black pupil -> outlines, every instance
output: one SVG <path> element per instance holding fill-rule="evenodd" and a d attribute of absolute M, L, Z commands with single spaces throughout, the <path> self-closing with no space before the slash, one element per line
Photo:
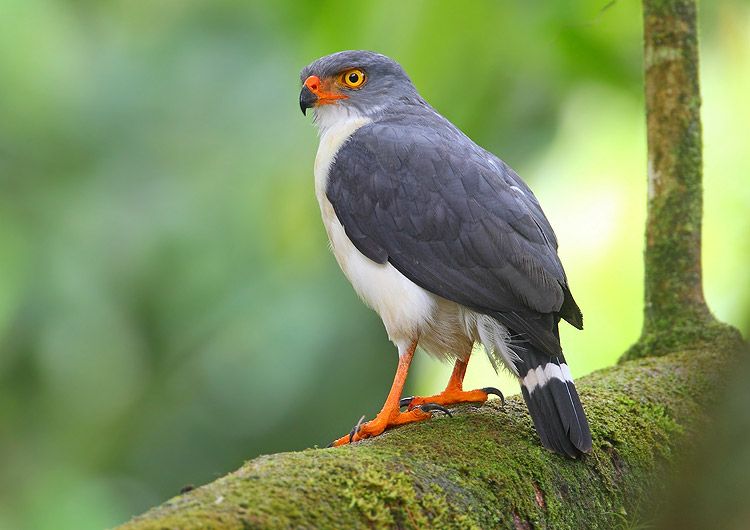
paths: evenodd
<path fill-rule="evenodd" d="M 358 82 L 359 78 L 359 74 L 355 73 L 350 73 L 348 78 L 350 83 L 355 84 Z"/>

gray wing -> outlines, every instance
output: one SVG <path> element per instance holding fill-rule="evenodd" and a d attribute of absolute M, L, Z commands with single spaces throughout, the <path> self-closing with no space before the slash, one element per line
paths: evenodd
<path fill-rule="evenodd" d="M 496 318 L 516 333 L 524 333 L 531 342 L 551 354 L 561 353 L 555 325 L 561 316 L 580 329 L 583 318 L 568 289 L 564 271 L 556 252 L 557 240 L 533 193 L 510 168 L 497 158 L 480 148 L 446 122 L 438 123 L 441 128 L 390 121 L 370 124 L 358 130 L 342 148 L 330 170 L 326 193 L 349 238 L 364 255 L 379 263 L 389 262 L 414 283 L 435 294 Z"/>

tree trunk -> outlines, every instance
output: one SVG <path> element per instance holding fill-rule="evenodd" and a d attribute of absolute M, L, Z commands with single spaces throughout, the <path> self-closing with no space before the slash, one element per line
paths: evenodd
<path fill-rule="evenodd" d="M 715 320 L 704 300 L 701 259 L 702 199 L 702 130 L 700 116 L 700 97 L 696 0 L 644 0 L 644 60 L 648 155 L 648 208 L 644 257 L 645 287 L 644 321 L 641 338 L 622 358 L 629 359 L 649 355 L 658 355 L 712 340 L 715 335 L 726 332 L 726 327 Z"/>
<path fill-rule="evenodd" d="M 318 449 L 260 457 L 215 482 L 179 496 L 124 525 L 125 529 L 252 528 L 507 528 L 516 530 L 535 528 L 571 529 L 632 527 L 638 511 L 657 491 L 682 442 L 693 438 L 704 424 L 706 407 L 718 399 L 726 369 L 733 365 L 743 340 L 735 330 L 714 320 L 704 300 L 701 275 L 701 136 L 695 1 L 691 0 L 644 0 L 645 66 L 649 161 L 648 168 L 649 189 L 645 260 L 645 311 L 642 339 L 623 356 L 621 365 L 583 377 L 577 384 L 592 427 L 593 453 L 577 462 L 547 452 L 540 445 L 522 398 L 513 396 L 502 409 L 494 402 L 477 408 L 462 406 L 453 418 L 442 418 L 393 430 L 380 437 L 337 449 Z"/>

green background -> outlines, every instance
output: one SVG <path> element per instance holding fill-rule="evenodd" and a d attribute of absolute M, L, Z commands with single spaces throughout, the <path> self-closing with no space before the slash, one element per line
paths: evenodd
<path fill-rule="evenodd" d="M 315 58 L 342 49 L 369 48 L 399 59 L 427 100 L 474 139 L 513 166 L 535 190 L 557 232 L 570 283 L 585 316 L 585 332 L 563 328 L 563 341 L 574 376 L 612 364 L 640 333 L 642 296 L 642 243 L 646 190 L 645 120 L 643 115 L 640 6 L 638 0 L 552 2 L 411 0 L 407 2 L 130 0 L 102 1 L 0 0 L 0 528 L 79 529 L 109 527 L 177 493 L 182 486 L 210 481 L 259 454 L 324 445 L 379 408 L 390 384 L 397 357 L 376 316 L 359 302 L 329 253 L 311 183 L 317 133 L 298 108 L 299 69 Z M 750 214 L 750 159 L 747 155 L 750 95 L 750 4 L 723 0 L 701 5 L 701 39 L 705 153 L 705 292 L 714 313 L 735 326 L 750 321 Z M 442 388 L 451 368 L 420 355 L 413 369 L 408 392 L 432 393 Z M 511 378 L 495 375 L 486 359 L 478 355 L 469 368 L 468 384 L 517 391 Z"/>

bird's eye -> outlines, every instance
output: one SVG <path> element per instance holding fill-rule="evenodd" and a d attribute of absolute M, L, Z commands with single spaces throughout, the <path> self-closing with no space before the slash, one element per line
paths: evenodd
<path fill-rule="evenodd" d="M 347 87 L 352 88 L 357 88 L 361 87 L 364 82 L 366 77 L 364 71 L 357 69 L 348 70 L 341 74 L 341 83 Z"/>

